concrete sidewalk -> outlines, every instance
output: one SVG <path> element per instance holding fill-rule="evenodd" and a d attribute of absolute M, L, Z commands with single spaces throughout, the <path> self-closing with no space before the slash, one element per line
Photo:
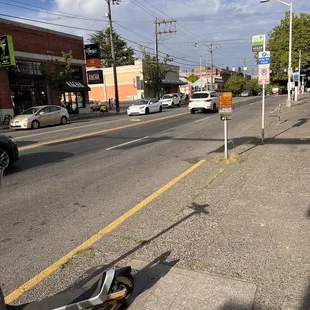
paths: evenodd
<path fill-rule="evenodd" d="M 130 308 L 132 310 L 174 309 L 243 310 L 310 309 L 310 260 L 310 244 L 309 240 L 310 216 L 310 97 L 306 96 L 290 109 L 284 108 L 279 126 L 275 113 L 267 116 L 267 144 L 259 145 L 255 135 L 258 128 L 253 127 L 248 137 L 241 137 L 235 144 L 249 142 L 238 146 L 234 151 L 243 157 L 244 163 L 222 168 L 215 178 L 202 187 L 200 182 L 209 169 L 200 170 L 183 190 L 200 187 L 199 191 L 192 195 L 191 207 L 208 209 L 207 214 L 195 214 L 166 233 L 144 247 L 131 263 L 135 268 L 142 269 L 143 263 L 136 258 L 142 259 L 167 251 L 171 251 L 171 256 L 178 260 L 174 268 L 169 261 L 171 271 L 162 272 L 163 276 L 158 276 L 151 267 L 149 273 L 154 282 L 149 285 L 151 289 L 139 296 Z M 183 216 L 192 211 L 184 209 Z M 153 246 L 161 248 L 158 253 Z M 158 268 L 167 268 L 165 264 Z"/>

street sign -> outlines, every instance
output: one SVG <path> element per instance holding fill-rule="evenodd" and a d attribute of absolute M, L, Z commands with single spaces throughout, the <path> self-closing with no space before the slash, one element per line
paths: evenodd
<path fill-rule="evenodd" d="M 252 37 L 252 51 L 255 52 L 259 52 L 264 50 L 264 35 L 256 35 Z"/>
<path fill-rule="evenodd" d="M 298 81 L 299 75 L 299 73 L 298 72 L 294 72 L 293 77 L 294 80 Z"/>
<path fill-rule="evenodd" d="M 306 76 L 306 74 L 302 74 L 299 76 L 304 77 Z"/>
<path fill-rule="evenodd" d="M 259 73 L 258 80 L 258 84 L 263 85 L 268 85 L 270 82 L 270 71 L 269 67 L 259 67 Z"/>
<path fill-rule="evenodd" d="M 231 120 L 232 118 L 232 93 L 230 92 L 225 92 L 221 94 L 220 94 L 218 98 L 219 102 L 219 112 L 221 120 Z"/>
<path fill-rule="evenodd" d="M 258 61 L 258 65 L 269 65 L 270 63 L 270 52 L 268 51 L 262 51 L 264 52 L 260 52 L 259 55 Z"/>
<path fill-rule="evenodd" d="M 0 67 L 16 66 L 13 44 L 12 36 L 8 35 L 3 35 L 5 36 L 0 36 Z"/>

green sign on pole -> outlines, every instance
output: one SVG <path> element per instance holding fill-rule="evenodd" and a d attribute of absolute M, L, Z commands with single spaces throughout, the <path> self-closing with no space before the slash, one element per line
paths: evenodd
<path fill-rule="evenodd" d="M 264 50 L 264 35 L 256 35 L 252 37 L 252 51 L 255 52 L 260 52 Z"/>
<path fill-rule="evenodd" d="M 12 36 L 6 35 L 2 35 L 4 36 L 0 36 L 0 67 L 16 66 L 14 51 Z"/>

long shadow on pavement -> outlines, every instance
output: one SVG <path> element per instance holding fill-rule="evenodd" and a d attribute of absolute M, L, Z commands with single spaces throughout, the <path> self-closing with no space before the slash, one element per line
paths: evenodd
<path fill-rule="evenodd" d="M 80 277 L 71 285 L 64 291 L 69 291 L 79 287 L 87 286 L 91 283 L 96 280 L 96 277 L 100 276 L 101 273 L 108 268 L 115 266 L 121 261 L 137 251 L 147 245 L 151 242 L 174 228 L 183 222 L 195 215 L 209 214 L 209 210 L 206 209 L 210 207 L 208 204 L 204 205 L 200 205 L 193 202 L 188 208 L 193 211 L 189 214 L 149 239 L 142 242 L 137 246 L 117 258 L 109 264 L 92 268 L 85 273 Z M 143 278 L 145 274 L 151 275 L 151 279 L 143 280 L 143 287 L 139 287 L 138 291 L 135 295 L 135 290 L 132 297 L 128 301 L 129 306 L 139 294 L 148 290 L 152 287 L 163 277 L 170 271 L 172 267 L 178 263 L 179 259 L 168 261 L 167 260 L 171 253 L 171 251 L 167 251 L 155 258 L 155 259 L 140 270 L 134 275 L 136 281 Z M 121 309 L 127 309 L 127 306 Z"/>
<path fill-rule="evenodd" d="M 41 153 L 36 153 L 26 154 L 21 156 L 18 162 L 17 162 L 10 168 L 5 171 L 5 175 L 8 175 L 23 171 L 40 166 L 53 163 L 60 162 L 61 162 L 67 158 L 74 156 L 74 154 L 73 153 L 65 152 L 39 152 Z"/>

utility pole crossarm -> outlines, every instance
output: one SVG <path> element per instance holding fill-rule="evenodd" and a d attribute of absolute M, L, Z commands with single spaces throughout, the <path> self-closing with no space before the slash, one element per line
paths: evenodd
<path fill-rule="evenodd" d="M 157 83 L 159 83 L 159 78 L 160 80 L 159 73 L 159 51 L 158 36 L 164 34 L 170 34 L 178 32 L 175 29 L 171 30 L 172 29 L 161 31 L 159 31 L 159 27 L 163 24 L 169 24 L 176 23 L 176 20 L 159 20 L 156 18 L 154 22 L 155 30 L 155 49 L 156 67 L 156 73 Z M 159 92 L 158 94 L 154 94 L 158 97 L 159 96 Z M 155 90 L 154 88 L 155 93 L 157 92 L 156 88 Z"/>

